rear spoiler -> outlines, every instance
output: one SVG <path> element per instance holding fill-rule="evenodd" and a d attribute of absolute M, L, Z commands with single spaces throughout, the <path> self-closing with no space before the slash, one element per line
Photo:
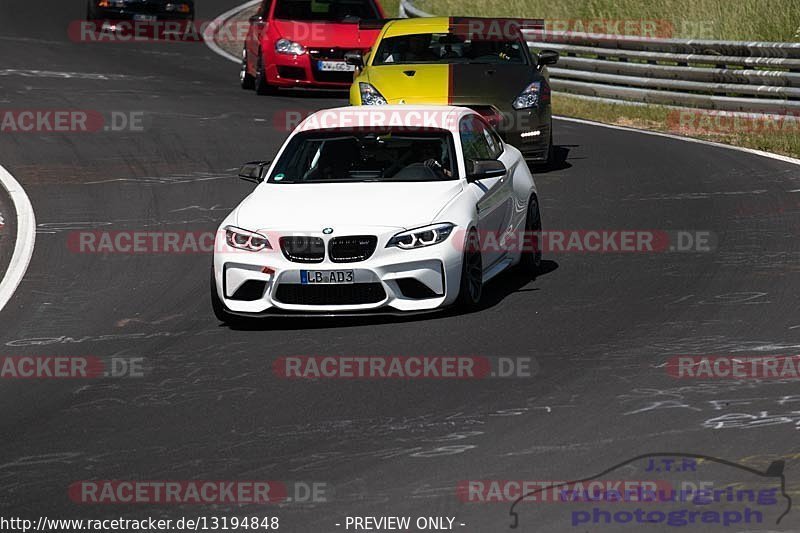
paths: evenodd
<path fill-rule="evenodd" d="M 545 19 L 533 19 L 502 17 L 450 17 L 449 22 L 451 27 L 477 26 L 486 27 L 493 25 L 500 25 L 506 27 L 513 25 L 519 27 L 522 31 L 531 30 L 543 30 L 545 27 Z M 384 19 L 361 19 L 359 22 L 359 29 L 382 29 L 385 24 L 392 21 L 401 20 L 409 20 L 404 18 L 388 18 Z"/>
<path fill-rule="evenodd" d="M 545 29 L 545 19 L 532 19 L 504 17 L 450 17 L 450 26 L 481 28 L 486 28 L 486 31 L 490 31 L 491 26 L 498 26 L 503 27 L 516 26 L 522 31 L 541 30 Z"/>
<path fill-rule="evenodd" d="M 499 27 L 501 31 L 509 31 L 512 27 L 521 31 L 545 30 L 545 23 L 544 19 L 532 19 L 501 17 L 496 18 L 486 17 L 450 17 L 449 22 L 449 27 L 450 31 L 460 32 L 467 31 L 470 33 L 483 33 L 490 34 Z M 359 21 L 359 29 L 381 29 L 389 22 L 409 19 L 391 18 L 385 19 L 363 19 Z"/>

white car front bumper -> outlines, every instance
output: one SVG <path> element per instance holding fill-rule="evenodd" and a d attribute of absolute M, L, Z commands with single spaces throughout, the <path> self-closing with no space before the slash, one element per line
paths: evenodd
<path fill-rule="evenodd" d="M 334 235 L 324 235 L 320 233 L 303 233 L 303 236 L 318 238 L 324 242 L 324 259 L 320 262 L 307 263 L 290 260 L 282 249 L 279 239 L 296 235 L 267 232 L 272 248 L 255 253 L 231 248 L 224 242 L 224 231 L 218 231 L 214 257 L 214 272 L 217 294 L 227 309 L 234 314 L 256 316 L 282 312 L 315 313 L 339 313 L 381 311 L 411 312 L 432 310 L 447 306 L 455 301 L 459 290 L 463 256 L 456 232 L 442 243 L 413 250 L 404 250 L 394 247 L 386 248 L 387 241 L 400 230 L 381 228 L 349 228 Z M 374 235 L 378 238 L 375 250 L 367 260 L 336 263 L 330 258 L 330 240 L 353 235 Z M 352 284 L 303 284 L 301 271 L 352 271 L 354 279 Z"/>

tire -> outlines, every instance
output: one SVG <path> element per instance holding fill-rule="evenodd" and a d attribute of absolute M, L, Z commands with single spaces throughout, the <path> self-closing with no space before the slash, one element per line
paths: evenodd
<path fill-rule="evenodd" d="M 263 57 L 259 49 L 254 86 L 255 90 L 258 95 L 271 95 L 276 93 L 276 88 L 269 84 L 266 78 L 266 73 L 263 61 Z"/>
<path fill-rule="evenodd" d="M 478 232 L 472 229 L 469 233 L 465 242 L 459 293 L 456 305 L 462 309 L 475 309 L 479 304 L 482 296 L 483 284 L 482 275 L 483 277 L 482 257 Z"/>
<path fill-rule="evenodd" d="M 540 272 L 541 268 L 542 255 L 540 239 L 538 235 L 534 241 L 529 240 L 526 235 L 541 232 L 542 228 L 541 217 L 537 198 L 534 194 L 529 200 L 525 225 L 525 237 L 523 241 L 526 245 L 522 252 L 522 255 L 519 263 L 521 271 L 533 278 Z M 535 249 L 529 249 L 528 242 L 535 243 Z"/>
<path fill-rule="evenodd" d="M 248 72 L 247 63 L 247 51 L 245 47 L 243 47 L 242 54 L 242 61 L 240 73 L 240 83 L 243 90 L 255 90 L 255 78 Z"/>

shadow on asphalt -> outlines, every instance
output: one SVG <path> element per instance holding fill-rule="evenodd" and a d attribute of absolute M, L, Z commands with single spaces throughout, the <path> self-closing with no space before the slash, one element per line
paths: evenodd
<path fill-rule="evenodd" d="M 555 145 L 553 153 L 553 159 L 547 164 L 531 162 L 528 163 L 530 171 L 535 175 L 571 168 L 573 166 L 567 161 L 571 147 L 572 148 L 577 147 L 577 145 Z"/>
<path fill-rule="evenodd" d="M 300 99 L 328 99 L 349 100 L 349 90 L 323 89 L 279 89 L 276 96 L 281 96 L 292 97 Z M 348 105 L 346 101 L 343 105 Z"/>
<path fill-rule="evenodd" d="M 483 312 L 501 303 L 505 298 L 514 293 L 535 292 L 541 289 L 527 286 L 532 282 L 557 270 L 559 266 L 555 261 L 543 260 L 539 271 L 534 279 L 516 269 L 512 269 L 499 275 L 486 285 L 480 305 L 476 309 L 466 311 L 453 307 L 444 310 L 407 315 L 375 315 L 332 317 L 310 317 L 306 316 L 290 317 L 277 316 L 269 318 L 245 320 L 229 326 L 220 323 L 219 327 L 227 327 L 236 331 L 260 331 L 325 329 L 429 321 L 433 319 L 457 317 Z"/>

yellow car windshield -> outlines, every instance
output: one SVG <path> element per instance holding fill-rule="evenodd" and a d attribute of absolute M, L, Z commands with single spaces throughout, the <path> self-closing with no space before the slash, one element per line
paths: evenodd
<path fill-rule="evenodd" d="M 523 50 L 523 43 L 517 40 L 503 39 L 470 39 L 460 35 L 449 33 L 424 33 L 397 36 L 384 38 L 381 42 L 372 65 L 414 64 L 426 63 L 435 64 L 503 64 L 507 63 L 526 64 L 527 60 Z"/>

